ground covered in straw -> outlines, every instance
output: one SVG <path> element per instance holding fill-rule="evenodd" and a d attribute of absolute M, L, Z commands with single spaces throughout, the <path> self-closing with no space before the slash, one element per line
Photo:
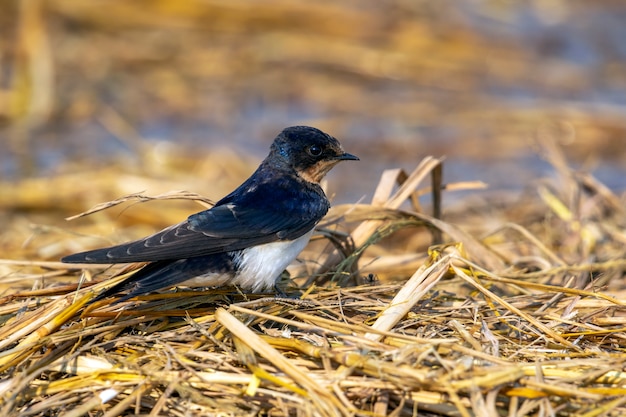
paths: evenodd
<path fill-rule="evenodd" d="M 624 201 L 588 174 L 571 170 L 557 149 L 547 146 L 546 155 L 555 168 L 552 176 L 514 197 L 481 193 L 481 183 L 440 183 L 447 163 L 427 157 L 411 172 L 385 171 L 370 201 L 335 206 L 320 226 L 320 233 L 279 283 L 288 297 L 240 293 L 235 287 L 194 291 L 181 287 L 117 304 L 108 301 L 89 304 L 94 295 L 139 267 L 67 266 L 56 260 L 71 252 L 140 237 L 211 204 L 209 200 L 192 193 L 171 191 L 195 186 L 188 162 L 171 157 L 157 170 L 164 176 L 113 166 L 95 171 L 76 166 L 73 174 L 1 184 L 3 217 L 0 320 L 0 415 L 7 416 L 166 416 L 260 415 L 371 416 L 398 415 L 432 416 L 623 415 L 626 411 L 626 316 Z M 227 165 L 234 182 L 250 169 L 248 161 L 231 159 Z M 200 166 L 208 177 L 224 178 L 224 168 L 212 163 L 213 171 Z M 460 188 L 468 197 L 451 204 L 448 197 Z M 162 194 L 130 194 L 129 189 L 163 190 Z M 62 219 L 90 208 L 94 208 L 68 223 Z"/>

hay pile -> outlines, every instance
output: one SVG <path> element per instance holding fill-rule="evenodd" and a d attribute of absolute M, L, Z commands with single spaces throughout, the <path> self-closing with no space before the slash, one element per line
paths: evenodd
<path fill-rule="evenodd" d="M 193 291 L 181 287 L 117 304 L 108 301 L 87 305 L 97 292 L 128 275 L 135 268 L 91 266 L 75 269 L 55 261 L 62 254 L 141 236 L 180 219 L 209 202 L 191 193 L 168 193 L 142 205 L 127 203 L 150 199 L 135 194 L 113 202 L 129 183 L 158 185 L 170 191 L 191 180 L 187 164 L 172 164 L 166 174 L 171 182 L 138 173 L 121 173 L 119 168 L 71 176 L 1 185 L 5 233 L 2 239 L 0 326 L 0 416 L 149 416 L 270 415 L 274 416 L 405 415 L 425 416 L 620 415 L 626 414 L 625 295 L 624 274 L 626 267 L 623 201 L 588 174 L 572 171 L 554 148 L 549 154 L 557 175 L 516 199 L 493 196 L 482 202 L 476 198 L 446 208 L 445 194 L 456 189 L 472 190 L 478 183 L 440 185 L 442 161 L 427 157 L 408 175 L 397 169 L 384 172 L 371 202 L 336 206 L 320 226 L 322 232 L 280 284 L 292 298 L 244 294 L 233 288 Z M 95 201 L 112 201 L 73 223 L 63 223 L 61 213 L 76 212 Z M 443 219 L 428 216 L 418 203 L 423 195 L 431 195 L 436 214 L 443 208 Z M 246 167 L 241 160 L 228 165 Z"/>

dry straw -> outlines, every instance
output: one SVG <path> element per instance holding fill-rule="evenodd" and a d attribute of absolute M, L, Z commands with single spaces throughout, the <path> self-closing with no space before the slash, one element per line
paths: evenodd
<path fill-rule="evenodd" d="M 442 160 L 427 157 L 409 175 L 395 169 L 383 173 L 371 203 L 335 206 L 320 227 L 326 239 L 316 241 L 302 256 L 303 262 L 291 270 L 292 278 L 281 284 L 294 299 L 242 294 L 233 288 L 189 291 L 182 287 L 112 305 L 106 302 L 88 304 L 97 292 L 132 273 L 138 265 L 120 269 L 84 265 L 71 269 L 58 262 L 39 262 L 41 253 L 29 250 L 68 252 L 80 245 L 96 245 L 102 225 L 122 221 L 118 215 L 81 225 L 81 238 L 67 233 L 70 226 L 40 230 L 29 240 L 42 243 L 15 250 L 24 260 L 3 260 L 0 342 L 0 416 L 162 415 L 181 416 L 240 415 L 382 416 L 387 415 L 445 416 L 558 415 L 603 416 L 626 414 L 624 287 L 624 214 L 619 198 L 592 177 L 573 171 L 557 161 L 559 187 L 547 182 L 539 186 L 538 199 L 495 205 L 451 207 L 444 217 L 460 218 L 456 225 L 440 218 L 442 192 L 483 187 L 481 183 L 440 184 Z M 138 200 L 150 202 L 132 211 L 149 211 L 155 200 L 178 198 L 209 202 L 189 193 L 169 193 L 151 198 L 134 194 L 93 208 L 86 213 L 104 217 L 113 206 Z M 420 196 L 431 193 L 436 216 L 427 215 L 419 204 Z M 479 234 L 468 231 L 487 218 L 498 225 Z M 505 212 L 524 206 L 526 217 L 513 219 Z M 131 229 L 128 236 L 144 231 Z"/>

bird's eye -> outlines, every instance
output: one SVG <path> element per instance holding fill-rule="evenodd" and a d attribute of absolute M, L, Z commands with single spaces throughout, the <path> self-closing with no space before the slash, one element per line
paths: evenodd
<path fill-rule="evenodd" d="M 322 149 L 320 146 L 316 145 L 311 145 L 308 149 L 308 153 L 311 155 L 316 157 L 321 155 L 322 153 Z"/>

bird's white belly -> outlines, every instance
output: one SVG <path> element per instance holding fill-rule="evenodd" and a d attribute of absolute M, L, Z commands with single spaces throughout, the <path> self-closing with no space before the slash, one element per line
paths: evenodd
<path fill-rule="evenodd" d="M 235 285 L 245 290 L 256 292 L 264 291 L 273 287 L 278 277 L 285 269 L 299 254 L 307 245 L 313 233 L 312 230 L 304 235 L 292 241 L 281 241 L 264 244 L 244 249 L 235 256 L 234 261 L 237 266 L 237 272 L 233 274 L 210 273 L 185 281 L 184 285 L 197 286 L 210 286 Z"/>

